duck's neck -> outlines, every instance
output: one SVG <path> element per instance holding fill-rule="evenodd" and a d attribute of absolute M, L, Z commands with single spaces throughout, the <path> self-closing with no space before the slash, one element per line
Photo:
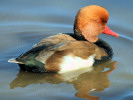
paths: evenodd
<path fill-rule="evenodd" d="M 79 30 L 78 31 L 75 25 L 74 26 L 74 30 L 73 28 L 74 32 L 74 38 L 78 40 L 86 40 Z"/>

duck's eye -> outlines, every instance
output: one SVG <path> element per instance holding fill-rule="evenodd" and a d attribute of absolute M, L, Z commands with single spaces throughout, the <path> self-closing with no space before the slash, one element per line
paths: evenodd
<path fill-rule="evenodd" d="M 102 20 L 99 20 L 99 23 L 103 23 Z"/>
<path fill-rule="evenodd" d="M 103 24 L 108 22 L 104 20 L 98 20 L 97 22 L 102 24 L 103 22 Z"/>

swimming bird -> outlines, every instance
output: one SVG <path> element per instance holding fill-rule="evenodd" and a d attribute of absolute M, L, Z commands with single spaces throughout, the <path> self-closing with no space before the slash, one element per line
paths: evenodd
<path fill-rule="evenodd" d="M 92 5 L 81 8 L 80 10 L 79 10 L 75 18 L 74 27 L 74 34 L 70 33 L 65 34 L 61 33 L 53 36 L 48 37 L 42 40 L 31 48 L 30 50 L 16 58 L 8 60 L 8 62 L 14 63 L 18 63 L 21 69 L 27 71 L 43 73 L 44 72 L 53 72 L 62 73 L 69 72 L 74 70 L 78 70 L 78 69 L 90 67 L 96 64 L 98 64 L 109 60 L 112 59 L 113 53 L 113 51 L 109 44 L 103 40 L 98 38 L 97 36 L 102 33 L 115 36 L 118 37 L 118 34 L 110 30 L 107 26 L 107 22 L 109 18 L 109 14 L 105 8 L 97 5 Z"/>

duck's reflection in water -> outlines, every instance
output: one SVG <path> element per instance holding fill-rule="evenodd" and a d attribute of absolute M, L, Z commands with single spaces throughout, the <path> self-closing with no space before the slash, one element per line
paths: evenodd
<path fill-rule="evenodd" d="M 25 72 L 21 70 L 20 71 L 17 76 L 10 84 L 10 89 L 12 89 L 18 87 L 25 87 L 31 84 L 38 84 L 38 83 L 42 84 L 47 83 L 54 84 L 58 84 L 64 82 L 66 82 L 68 84 L 73 84 L 76 90 L 78 90 L 78 91 L 75 95 L 78 97 L 87 99 L 92 100 L 96 100 L 100 99 L 100 97 L 92 96 L 88 94 L 92 92 L 102 91 L 110 86 L 110 81 L 108 79 L 108 74 L 112 72 L 116 67 L 115 65 L 116 61 L 113 62 L 109 61 L 104 63 L 103 63 L 93 67 L 93 70 L 91 67 L 91 70 L 86 69 L 82 69 L 82 70 L 69 73 L 60 75 L 61 74 L 53 73 L 46 73 L 42 74 L 34 73 Z"/>

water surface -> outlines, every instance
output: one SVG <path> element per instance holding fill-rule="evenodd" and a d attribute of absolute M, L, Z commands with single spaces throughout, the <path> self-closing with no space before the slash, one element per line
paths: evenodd
<path fill-rule="evenodd" d="M 126 1 L 122 0 L 74 0 L 20 0 L 1 0 L 0 3 L 0 66 L 0 100 L 12 100 L 16 99 L 23 100 L 83 100 L 87 99 L 92 100 L 133 100 L 133 62 L 132 60 L 133 56 L 132 51 L 133 53 L 133 18 L 132 7 L 133 1 L 131 0 Z M 55 73 L 51 73 L 41 74 L 25 72 L 20 69 L 17 64 L 12 64 L 7 62 L 8 59 L 17 57 L 17 56 L 31 48 L 31 46 L 38 42 L 45 37 L 59 33 L 73 32 L 73 26 L 74 18 L 78 10 L 83 7 L 89 5 L 99 5 L 105 7 L 109 11 L 110 17 L 108 24 L 109 27 L 120 35 L 119 39 L 111 36 L 103 35 L 98 36 L 108 42 L 112 47 L 114 51 L 114 56 L 112 60 L 96 66 L 91 71 L 87 69 L 83 69 L 82 72 L 78 71 L 79 75 L 74 76 L 73 78 L 72 73 L 65 75 L 60 75 Z"/>

